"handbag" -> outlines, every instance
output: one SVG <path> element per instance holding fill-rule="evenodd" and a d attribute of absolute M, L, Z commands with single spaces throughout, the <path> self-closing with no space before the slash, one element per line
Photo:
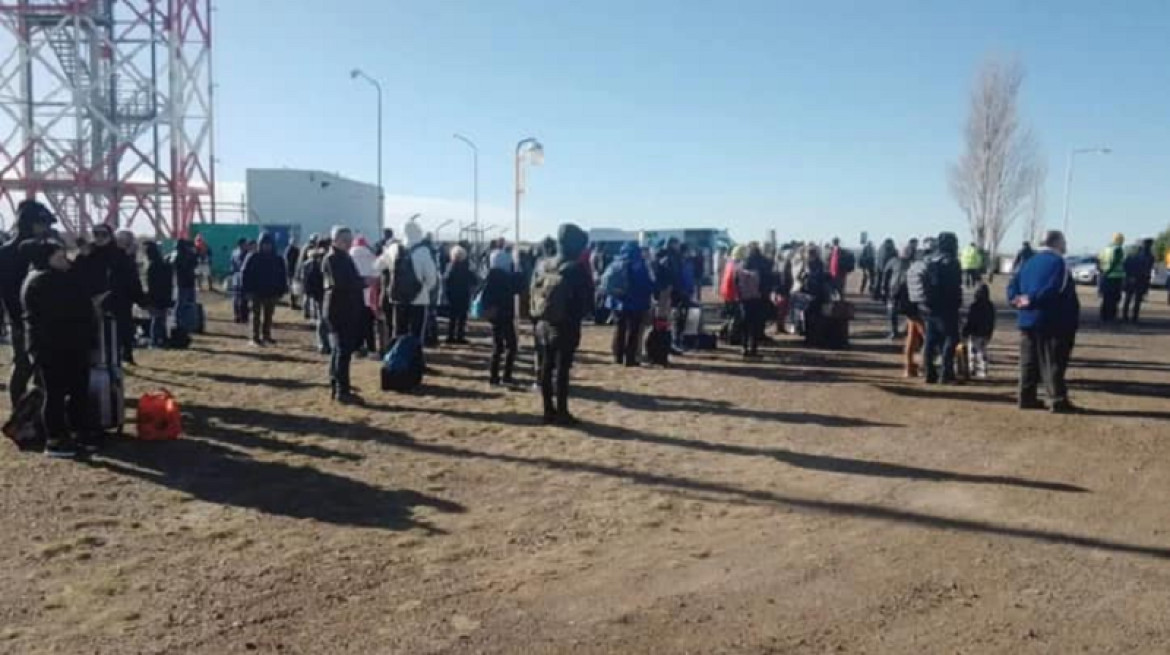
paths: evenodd
<path fill-rule="evenodd" d="M 137 434 L 139 439 L 150 441 L 178 440 L 181 435 L 181 412 L 177 402 L 171 393 L 165 389 L 159 391 L 143 394 L 139 400 L 138 407 L 138 421 Z"/>

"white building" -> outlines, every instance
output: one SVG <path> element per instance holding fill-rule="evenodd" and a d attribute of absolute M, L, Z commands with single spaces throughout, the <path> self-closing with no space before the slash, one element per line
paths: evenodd
<path fill-rule="evenodd" d="M 378 186 L 344 178 L 334 174 L 317 171 L 286 169 L 248 169 L 246 173 L 248 216 L 249 222 L 266 225 L 290 225 L 298 227 L 303 238 L 314 233 L 326 235 L 334 225 L 345 225 L 372 240 L 377 239 L 381 233 Z"/>

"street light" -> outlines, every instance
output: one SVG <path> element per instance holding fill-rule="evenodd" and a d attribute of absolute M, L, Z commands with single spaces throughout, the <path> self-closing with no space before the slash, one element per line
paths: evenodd
<path fill-rule="evenodd" d="M 452 136 L 453 138 L 463 142 L 471 148 L 473 155 L 473 224 L 477 230 L 479 226 L 478 181 L 478 147 L 471 139 L 461 134 L 457 133 Z M 480 245 L 478 237 L 476 246 Z"/>
<path fill-rule="evenodd" d="M 522 162 L 525 158 L 531 166 L 539 166 L 543 164 L 544 156 L 543 145 L 535 138 L 530 137 L 522 140 L 517 143 L 515 154 L 515 228 L 513 236 L 514 245 L 513 250 L 515 257 L 513 263 L 517 270 L 520 270 L 519 248 L 521 235 L 520 225 L 521 197 L 525 191 L 522 181 Z"/>
<path fill-rule="evenodd" d="M 434 229 L 434 237 L 437 242 L 441 241 L 441 230 L 445 227 L 449 225 L 455 221 L 450 219 L 445 221 L 439 225 Z"/>
<path fill-rule="evenodd" d="M 1098 154 L 1107 155 L 1112 152 L 1110 148 L 1106 147 L 1093 147 L 1089 148 L 1075 148 L 1069 151 L 1066 168 L 1066 181 L 1064 193 L 1063 224 L 1064 237 L 1068 238 L 1070 208 L 1070 200 L 1071 186 L 1073 178 L 1074 162 L 1075 156 L 1081 154 Z"/>
<path fill-rule="evenodd" d="M 383 182 L 383 93 L 381 84 L 358 68 L 354 68 L 350 74 L 352 79 L 363 79 L 372 85 L 377 92 L 377 172 L 379 195 L 377 225 L 384 229 L 385 225 L 385 217 L 384 213 L 385 203 L 385 196 Z"/>

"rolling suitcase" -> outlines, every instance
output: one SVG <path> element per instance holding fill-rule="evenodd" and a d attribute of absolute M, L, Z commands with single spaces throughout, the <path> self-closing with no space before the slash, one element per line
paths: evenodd
<path fill-rule="evenodd" d="M 667 322 L 663 320 L 656 320 L 653 327 L 646 337 L 645 346 L 647 361 L 654 366 L 668 367 L 671 348 L 671 335 Z"/>
<path fill-rule="evenodd" d="M 120 359 L 116 318 L 109 316 L 102 316 L 98 322 L 98 342 L 91 355 L 86 413 L 88 430 L 99 432 L 117 431 L 120 435 L 124 429 L 125 404 L 123 378 Z"/>
<path fill-rule="evenodd" d="M 175 312 L 175 321 L 176 327 L 180 328 L 189 334 L 203 334 L 205 330 L 205 312 L 203 307 L 200 303 L 194 302 L 192 303 L 182 303 L 177 306 Z"/>

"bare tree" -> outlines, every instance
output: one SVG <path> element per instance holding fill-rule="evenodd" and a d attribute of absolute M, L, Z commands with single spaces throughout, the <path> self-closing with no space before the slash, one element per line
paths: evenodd
<path fill-rule="evenodd" d="M 1047 167 L 1043 161 L 1039 161 L 1036 165 L 1027 203 L 1027 219 L 1024 230 L 1024 240 L 1029 241 L 1034 245 L 1040 243 L 1043 239 L 1046 227 L 1045 222 L 1045 202 Z"/>
<path fill-rule="evenodd" d="M 970 112 L 964 132 L 966 150 L 949 170 L 951 192 L 967 218 L 974 242 L 995 256 L 1007 231 L 1020 215 L 1027 210 L 1027 201 L 1033 189 L 1038 167 L 1035 142 L 1029 130 L 1021 124 L 1018 108 L 1018 96 L 1024 77 L 1023 67 L 1016 61 L 992 58 L 985 62 L 976 80 L 970 99 Z"/>

